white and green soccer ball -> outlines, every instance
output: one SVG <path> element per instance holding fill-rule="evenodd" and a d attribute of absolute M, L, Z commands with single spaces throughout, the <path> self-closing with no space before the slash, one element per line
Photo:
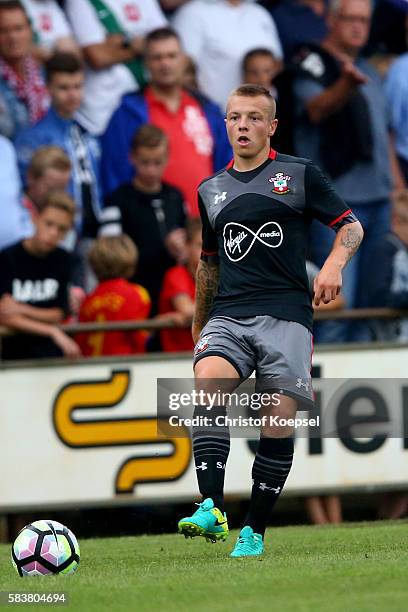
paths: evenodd
<path fill-rule="evenodd" d="M 57 521 L 49 520 L 39 520 L 28 525 L 20 531 L 12 547 L 12 563 L 18 573 L 21 577 L 30 576 L 38 576 L 54 574 L 70 574 L 76 571 L 80 560 L 80 552 L 77 540 L 73 533 L 66 527 Z"/>

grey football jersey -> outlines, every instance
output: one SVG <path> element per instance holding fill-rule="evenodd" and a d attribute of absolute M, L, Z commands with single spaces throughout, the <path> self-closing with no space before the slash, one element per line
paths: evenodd
<path fill-rule="evenodd" d="M 312 306 L 305 265 L 310 223 L 314 217 L 337 230 L 342 225 L 356 220 L 352 212 L 335 192 L 325 175 L 308 160 L 272 153 L 270 158 L 257 168 L 247 172 L 239 172 L 229 167 L 206 180 L 199 186 L 199 205 L 203 226 L 203 259 L 218 262 L 220 266 L 220 283 L 210 316 L 226 315 L 236 317 L 246 317 L 268 314 L 277 318 L 296 321 L 312 329 Z"/>

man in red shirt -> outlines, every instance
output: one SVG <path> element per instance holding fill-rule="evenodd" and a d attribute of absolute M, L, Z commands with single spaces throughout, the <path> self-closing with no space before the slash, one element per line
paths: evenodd
<path fill-rule="evenodd" d="M 160 335 L 162 348 L 165 352 L 192 351 L 194 347 L 190 326 L 194 312 L 195 286 L 195 274 L 201 254 L 202 243 L 201 232 L 201 221 L 197 218 L 189 221 L 186 227 L 187 235 L 187 261 L 185 266 L 180 265 L 170 268 L 165 275 L 159 301 L 159 318 L 168 320 L 183 328 L 163 330 Z"/>
<path fill-rule="evenodd" d="M 82 303 L 79 315 L 79 322 L 96 322 L 134 320 L 146 319 L 150 311 L 150 298 L 146 290 L 139 285 L 128 282 L 126 278 L 131 276 L 136 266 L 138 254 L 135 245 L 129 237 L 123 234 L 116 236 L 104 236 L 95 241 L 89 253 L 90 264 L 99 281 L 99 285 Z M 147 335 L 144 331 L 129 332 L 113 331 L 109 332 L 83 333 L 78 335 L 77 340 L 84 356 L 123 355 L 145 352 L 145 346 Z"/>
<path fill-rule="evenodd" d="M 143 92 L 125 95 L 121 104 L 113 115 L 106 131 L 102 138 L 102 176 L 104 190 L 107 195 L 123 183 L 130 182 L 134 171 L 129 161 L 129 150 L 133 135 L 142 124 L 151 123 L 162 129 L 167 135 L 169 142 L 169 159 L 163 179 L 181 190 L 187 203 L 190 216 L 199 216 L 196 200 L 196 190 L 201 181 L 213 172 L 223 168 L 231 158 L 231 149 L 225 134 L 223 115 L 215 104 L 200 94 L 182 89 L 185 60 L 178 36 L 174 31 L 168 28 L 161 28 L 150 33 L 146 38 L 145 62 L 151 78 L 150 82 Z"/>

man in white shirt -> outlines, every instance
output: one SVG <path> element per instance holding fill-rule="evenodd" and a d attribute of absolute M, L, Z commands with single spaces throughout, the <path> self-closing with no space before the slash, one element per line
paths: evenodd
<path fill-rule="evenodd" d="M 81 123 L 90 132 L 96 134 L 102 133 L 124 94 L 138 89 L 138 76 L 136 72 L 137 66 L 135 60 L 142 56 L 145 35 L 153 29 L 166 25 L 167 21 L 156 0 L 66 0 L 65 9 L 77 40 L 82 49 L 88 65 L 86 76 L 84 102 L 79 114 Z"/>
<path fill-rule="evenodd" d="M 252 49 L 261 47 L 269 49 L 279 61 L 282 57 L 282 50 L 276 26 L 268 11 L 251 0 L 192 0 L 176 12 L 172 24 L 179 35 L 186 53 L 194 59 L 198 69 L 198 78 L 200 89 L 224 109 L 229 93 L 241 83 L 241 62 L 246 53 Z"/>
<path fill-rule="evenodd" d="M 54 51 L 79 53 L 78 47 L 74 39 L 73 34 L 66 17 L 56 0 L 21 0 L 28 15 L 31 23 L 36 51 L 35 55 L 42 61 L 46 61 Z"/>

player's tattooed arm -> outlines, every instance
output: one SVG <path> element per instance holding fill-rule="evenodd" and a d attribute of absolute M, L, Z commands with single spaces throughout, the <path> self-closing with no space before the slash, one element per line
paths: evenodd
<path fill-rule="evenodd" d="M 339 239 L 341 245 L 345 250 L 345 257 L 346 255 L 345 265 L 349 262 L 354 255 L 358 249 L 361 242 L 363 238 L 363 230 L 359 222 L 353 222 L 355 223 L 348 224 L 344 226 L 339 230 L 337 238 Z"/>
<path fill-rule="evenodd" d="M 198 341 L 199 334 L 206 323 L 213 301 L 218 289 L 219 279 L 219 265 L 212 265 L 200 259 L 196 274 L 196 287 L 195 308 L 192 326 L 192 332 L 194 343 Z"/>
<path fill-rule="evenodd" d="M 345 225 L 339 229 L 332 250 L 319 273 L 316 277 L 314 283 L 314 302 L 315 306 L 319 306 L 320 302 L 327 304 L 336 298 L 340 292 L 342 284 L 342 270 L 350 260 L 356 252 L 363 238 L 364 233 L 360 223 L 358 221 Z"/>

